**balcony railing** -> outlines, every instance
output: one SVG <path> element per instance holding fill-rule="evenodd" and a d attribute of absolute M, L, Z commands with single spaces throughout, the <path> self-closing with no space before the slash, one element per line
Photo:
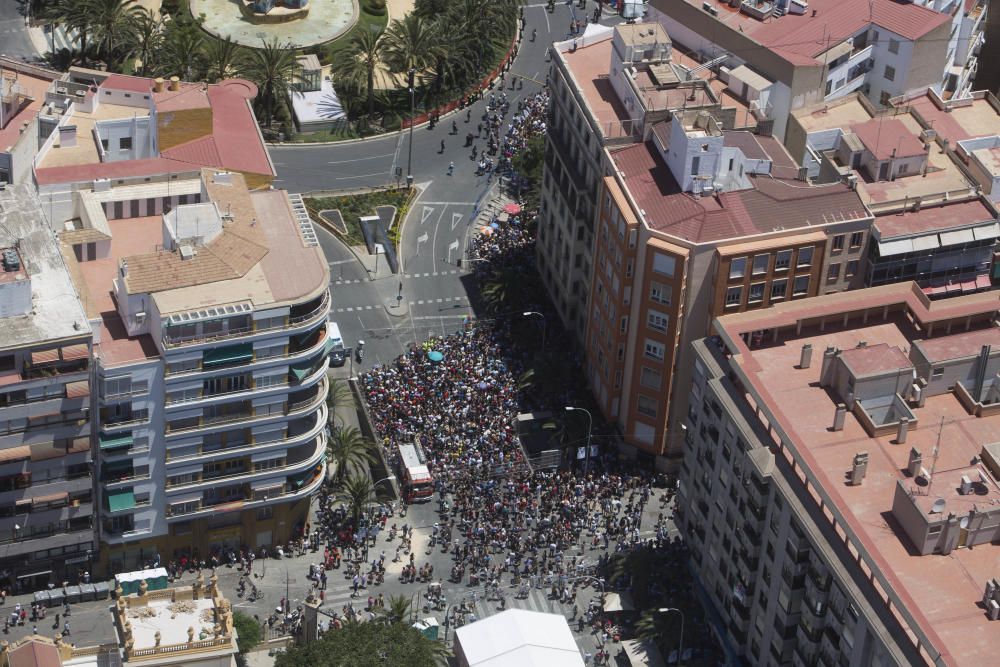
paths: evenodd
<path fill-rule="evenodd" d="M 86 358 L 82 359 L 67 361 L 60 361 L 34 366 L 26 367 L 22 373 L 23 380 L 29 380 L 50 377 L 67 374 L 86 372 L 89 367 L 89 359 Z"/>
<path fill-rule="evenodd" d="M 90 515 L 69 520 L 52 522 L 29 534 L 22 530 L 15 530 L 10 533 L 0 534 L 0 544 L 7 544 L 24 542 L 37 539 L 46 539 L 58 534 L 79 532 L 92 530 L 93 526 L 90 522 Z"/>
<path fill-rule="evenodd" d="M 239 443 L 230 447 L 221 447 L 214 449 L 205 449 L 203 445 L 199 452 L 181 456 L 173 455 L 167 449 L 166 460 L 171 463 L 214 456 L 220 453 L 228 456 L 258 452 L 265 448 L 278 445 L 287 446 L 301 443 L 313 438 L 320 434 L 326 426 L 327 416 L 327 409 L 324 404 L 315 414 L 315 421 L 314 425 L 300 433 L 283 437 L 257 441 L 250 443 Z"/>
<path fill-rule="evenodd" d="M 127 416 L 116 417 L 112 419 L 102 419 L 101 426 L 101 430 L 112 430 L 147 423 L 149 420 L 149 411 L 145 409 L 141 410 L 136 410 Z"/>
<path fill-rule="evenodd" d="M 252 327 L 242 327 L 237 329 L 215 334 L 196 334 L 188 336 L 173 336 L 168 333 L 164 333 L 162 340 L 164 347 L 169 348 L 207 343 L 254 335 L 271 331 L 277 331 L 298 328 L 326 313 L 329 309 L 330 299 L 330 293 L 327 289 L 323 295 L 320 305 L 308 313 L 293 317 L 289 317 L 284 324 L 271 327 L 256 328 Z"/>
<path fill-rule="evenodd" d="M 197 374 L 205 374 L 215 371 L 224 372 L 268 362 L 283 361 L 290 364 L 313 355 L 324 347 L 327 339 L 323 336 L 320 343 L 311 348 L 298 351 L 290 351 L 286 354 L 255 358 L 214 368 L 207 368 L 199 367 L 182 370 L 165 372 L 167 377 L 174 378 Z"/>
<path fill-rule="evenodd" d="M 300 497 L 312 493 L 322 482 L 325 475 L 325 466 L 297 490 L 289 490 L 287 483 L 282 485 L 282 493 L 264 498 L 254 499 L 253 490 L 247 489 L 250 493 L 245 493 L 242 498 L 231 499 L 208 506 L 199 504 L 198 506 L 188 509 L 174 509 L 168 504 L 166 514 L 167 518 L 188 517 L 217 511 L 218 506 L 225 504 L 239 504 L 239 509 L 256 507 L 260 504 L 271 502 L 285 498 Z"/>
<path fill-rule="evenodd" d="M 315 451 L 309 456 L 297 462 L 288 462 L 284 465 L 260 470 L 246 469 L 236 472 L 225 473 L 207 477 L 203 474 L 202 479 L 173 485 L 169 484 L 165 487 L 173 491 L 198 487 L 208 483 L 215 484 L 229 480 L 241 479 L 248 481 L 252 481 L 272 475 L 278 474 L 287 475 L 306 468 L 319 462 L 325 456 L 326 444 L 325 437 L 321 442 L 317 443 Z"/>
<path fill-rule="evenodd" d="M 190 398 L 172 399 L 168 396 L 164 403 L 168 406 L 188 405 L 218 399 L 233 399 L 244 395 L 258 398 L 269 393 L 274 390 L 286 390 L 312 386 L 329 367 L 329 358 L 324 356 L 323 361 L 310 370 L 307 376 L 300 381 L 292 381 L 285 379 L 279 382 L 264 386 L 250 387 L 212 393 Z"/>

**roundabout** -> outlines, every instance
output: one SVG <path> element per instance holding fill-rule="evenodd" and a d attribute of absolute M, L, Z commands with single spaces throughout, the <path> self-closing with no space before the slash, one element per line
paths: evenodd
<path fill-rule="evenodd" d="M 289 44 L 296 48 L 303 48 L 331 41 L 349 30 L 358 21 L 359 9 L 357 0 L 286 0 L 282 1 L 264 0 L 190 0 L 191 11 L 194 16 L 203 18 L 202 29 L 221 39 L 228 39 L 246 46 L 258 47 L 264 42 L 276 41 L 281 45 Z"/>

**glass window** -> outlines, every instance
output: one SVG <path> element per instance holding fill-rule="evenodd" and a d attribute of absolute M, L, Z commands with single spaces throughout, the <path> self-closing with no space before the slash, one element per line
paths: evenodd
<path fill-rule="evenodd" d="M 648 417 L 656 417 L 657 411 L 657 401 L 651 398 L 640 394 L 637 401 L 637 412 Z"/>
<path fill-rule="evenodd" d="M 762 255 L 755 255 L 753 262 L 753 275 L 766 273 L 769 263 L 769 254 L 764 254 Z"/>
<path fill-rule="evenodd" d="M 647 317 L 647 323 L 649 327 L 666 333 L 669 320 L 669 316 L 658 311 L 650 310 Z"/>
<path fill-rule="evenodd" d="M 798 250 L 798 253 L 796 267 L 805 267 L 811 264 L 813 253 L 813 247 L 803 247 Z"/>
<path fill-rule="evenodd" d="M 864 237 L 864 233 L 859 231 L 851 234 L 850 241 L 850 245 L 851 249 L 860 247 L 862 245 Z"/>
<path fill-rule="evenodd" d="M 748 297 L 748 302 L 753 303 L 762 301 L 764 295 L 765 283 L 750 284 L 750 287 Z"/>
<path fill-rule="evenodd" d="M 673 257 L 659 253 L 654 253 L 653 266 L 653 270 L 658 273 L 664 274 L 668 276 L 674 276 L 675 260 Z"/>
<path fill-rule="evenodd" d="M 132 137 L 123 137 L 119 139 L 119 146 L 120 150 L 132 150 Z"/>
<path fill-rule="evenodd" d="M 746 257 L 741 257 L 731 259 L 729 275 L 730 279 L 736 279 L 743 278 L 745 275 L 747 259 Z"/>
<path fill-rule="evenodd" d="M 772 300 L 784 298 L 786 296 L 787 284 L 787 279 L 779 279 L 781 280 L 776 280 L 772 283 L 771 294 L 771 298 Z"/>
<path fill-rule="evenodd" d="M 742 293 L 742 288 L 737 286 L 727 289 L 725 305 L 728 307 L 739 305 L 741 301 Z"/>
<path fill-rule="evenodd" d="M 661 283 L 655 281 L 651 281 L 650 294 L 650 299 L 654 302 L 669 306 L 671 304 L 672 292 L 671 286 Z"/>
<path fill-rule="evenodd" d="M 900 41 L 893 38 L 889 38 L 888 51 L 893 54 L 898 54 L 900 45 Z"/>
<path fill-rule="evenodd" d="M 652 359 L 659 360 L 664 360 L 665 349 L 664 346 L 652 340 L 646 339 L 645 344 L 645 356 Z"/>
<path fill-rule="evenodd" d="M 776 253 L 775 270 L 786 270 L 790 266 L 792 251 L 790 250 L 783 250 Z"/>
<path fill-rule="evenodd" d="M 839 263 L 829 264 L 827 278 L 828 282 L 834 282 L 838 280 L 840 276 L 840 272 L 841 266 Z"/>
<path fill-rule="evenodd" d="M 793 295 L 796 296 L 808 294 L 809 288 L 809 276 L 799 276 L 795 278 L 793 290 Z"/>
<path fill-rule="evenodd" d="M 833 237 L 832 244 L 832 249 L 835 251 L 840 251 L 844 249 L 844 243 L 845 239 L 844 235 L 837 235 Z"/>
<path fill-rule="evenodd" d="M 857 274 L 858 266 L 859 263 L 858 260 L 852 260 L 847 262 L 846 266 L 845 277 L 851 277 Z"/>
<path fill-rule="evenodd" d="M 896 71 L 894 67 L 887 65 L 886 64 L 884 72 L 884 78 L 888 81 L 894 81 Z"/>
<path fill-rule="evenodd" d="M 657 370 L 644 366 L 641 368 L 640 381 L 641 385 L 648 388 L 657 390 L 661 388 L 662 380 L 662 374 Z"/>

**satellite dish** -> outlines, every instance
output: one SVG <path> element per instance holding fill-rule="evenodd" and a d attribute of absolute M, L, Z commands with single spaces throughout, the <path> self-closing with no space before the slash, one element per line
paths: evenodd
<path fill-rule="evenodd" d="M 941 513 L 945 509 L 946 503 L 945 499 L 939 498 L 934 501 L 931 508 L 930 513 Z"/>
<path fill-rule="evenodd" d="M 960 528 L 965 529 L 968 527 L 969 521 L 969 517 L 967 516 L 963 516 L 965 517 L 962 517 L 959 524 Z"/>

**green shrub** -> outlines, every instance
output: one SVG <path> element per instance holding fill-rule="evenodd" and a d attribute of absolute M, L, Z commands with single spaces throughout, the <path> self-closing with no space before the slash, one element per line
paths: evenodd
<path fill-rule="evenodd" d="M 387 11 L 385 0 L 365 0 L 364 7 L 365 12 L 373 16 L 382 16 L 386 15 Z"/>

